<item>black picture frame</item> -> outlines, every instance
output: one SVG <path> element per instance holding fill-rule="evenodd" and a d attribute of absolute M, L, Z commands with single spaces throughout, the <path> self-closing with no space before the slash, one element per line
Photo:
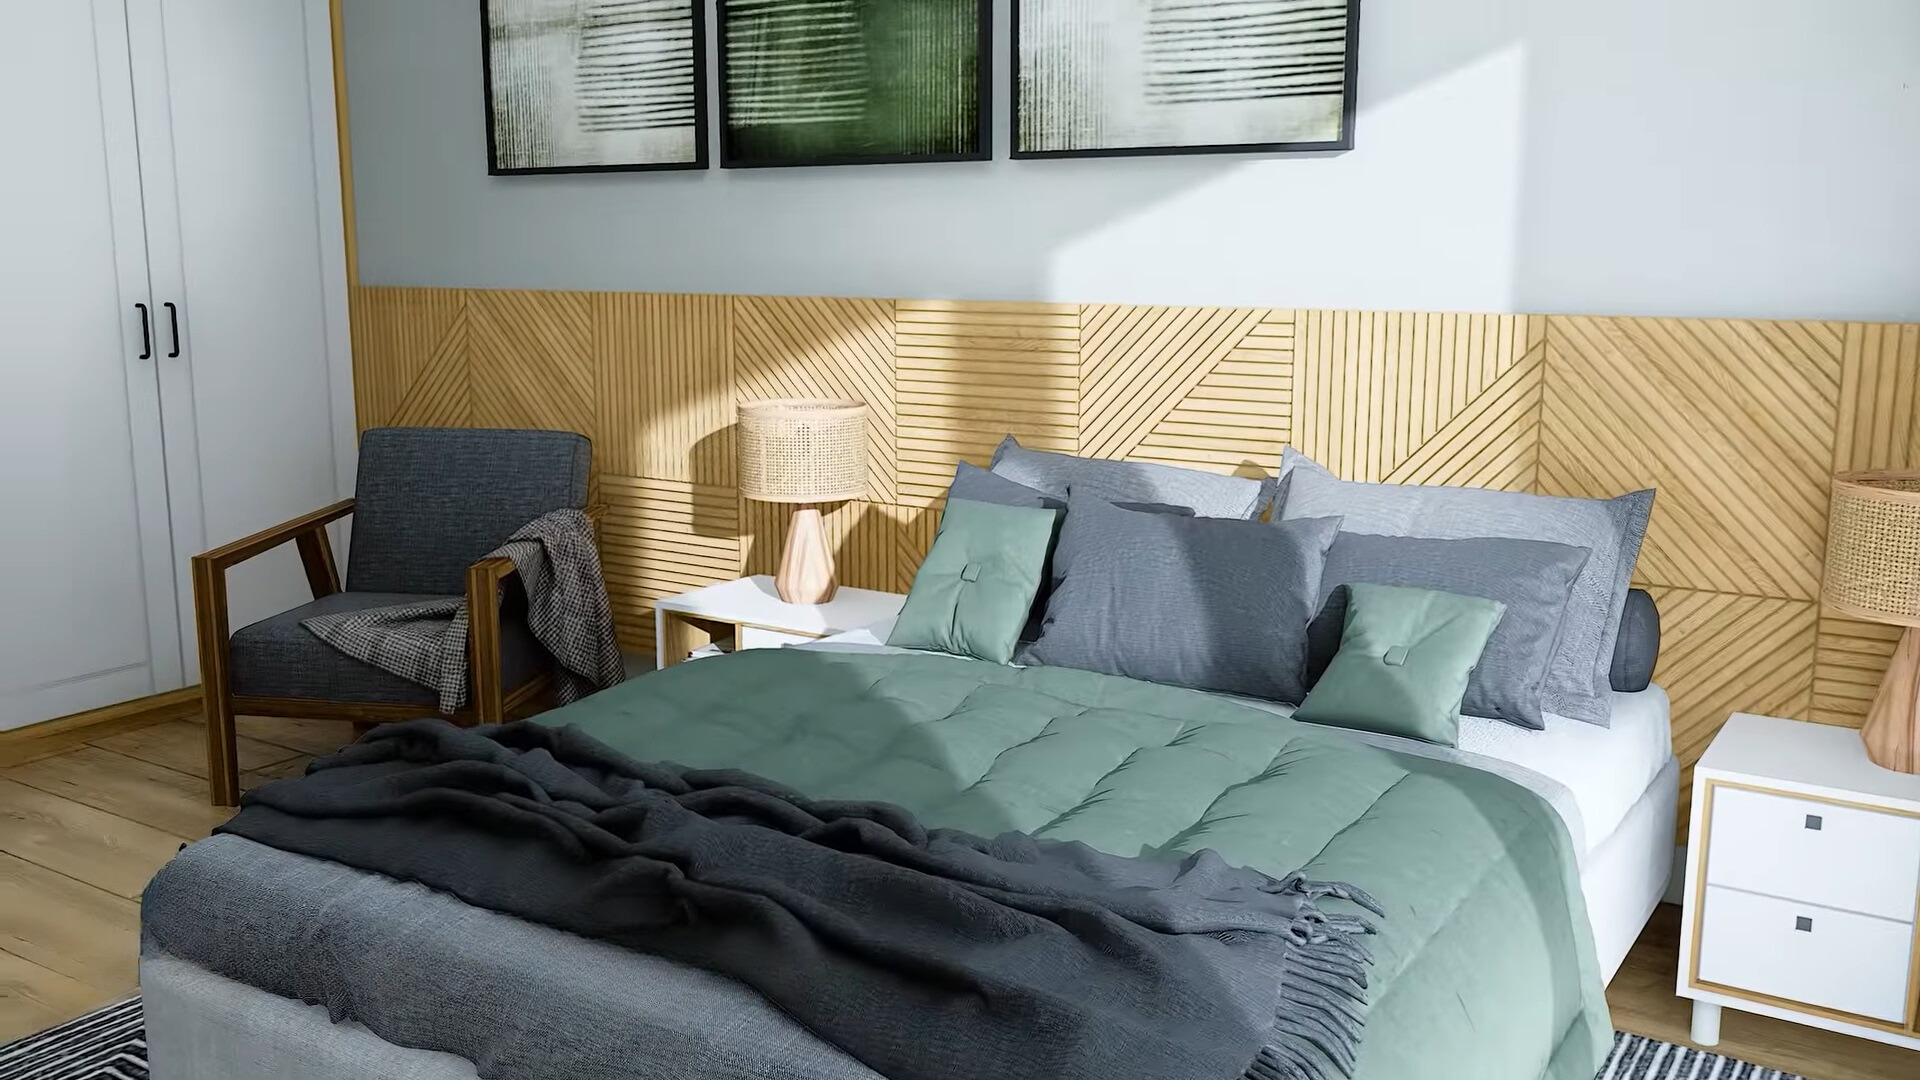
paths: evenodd
<path fill-rule="evenodd" d="M 499 165 L 498 141 L 494 125 L 493 69 L 490 0 L 479 0 L 481 27 L 482 90 L 489 176 L 514 176 L 633 172 L 662 172 L 706 170 L 711 168 L 708 87 L 706 0 L 692 0 L 693 55 L 695 156 L 692 162 L 630 163 L 504 168 Z"/>
<path fill-rule="evenodd" d="M 722 169 L 762 169 L 993 161 L 993 0 L 973 0 L 978 20 L 976 74 L 978 123 L 975 149 L 966 152 L 950 154 L 876 155 L 843 155 L 797 160 L 758 160 L 737 154 L 730 138 L 727 46 L 728 0 L 718 0 L 715 6 L 718 73 L 719 162 Z"/>
<path fill-rule="evenodd" d="M 1022 151 L 1021 146 L 1021 60 L 1020 13 L 1024 0 L 1009 0 L 1011 57 L 1009 83 L 1011 109 L 1010 132 L 1010 158 L 1017 160 L 1246 154 L 1294 154 L 1343 152 L 1353 150 L 1357 108 L 1357 85 L 1361 0 L 1347 0 L 1347 23 L 1344 78 L 1340 137 L 1334 140 L 1309 142 L 1230 144 L 1183 146 L 1109 147 L 1068 150 Z"/>

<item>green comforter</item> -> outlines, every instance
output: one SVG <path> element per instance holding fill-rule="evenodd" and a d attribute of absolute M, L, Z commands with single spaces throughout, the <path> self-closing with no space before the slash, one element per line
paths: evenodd
<path fill-rule="evenodd" d="M 1211 847 L 1229 861 L 1279 875 L 1301 867 L 1313 879 L 1349 882 L 1371 893 L 1387 911 L 1369 945 L 1375 961 L 1357 1080 L 1592 1080 L 1611 1043 L 1611 1029 L 1569 835 L 1549 803 L 1512 782 L 1462 766 L 1373 748 L 1342 735 L 1198 693 L 1074 670 L 1007 667 L 941 656 L 770 649 L 681 665 L 553 714 L 639 759 L 745 769 L 818 796 L 881 799 L 901 804 L 926 823 L 991 835 L 1008 830 L 1085 843 L 1112 854 L 1181 853 Z"/>

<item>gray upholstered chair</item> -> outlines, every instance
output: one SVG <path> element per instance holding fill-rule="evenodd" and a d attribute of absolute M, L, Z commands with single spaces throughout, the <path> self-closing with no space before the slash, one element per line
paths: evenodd
<path fill-rule="evenodd" d="M 551 431 L 392 428 L 367 431 L 361 440 L 356 497 L 195 557 L 192 561 L 212 803 L 234 806 L 239 794 L 234 715 L 346 719 L 364 725 L 436 714 L 435 692 L 338 652 L 300 625 L 308 617 L 424 599 L 466 596 L 471 617 L 469 706 L 453 719 L 469 723 L 500 722 L 507 713 L 544 701 L 551 683 L 547 656 L 526 627 L 523 597 L 511 588 L 503 611 L 500 586 L 513 572 L 511 561 L 484 557 L 528 521 L 560 508 L 586 509 L 591 448 L 579 434 Z M 296 544 L 315 598 L 312 602 L 229 633 L 225 573 L 233 566 L 287 542 Z M 353 517 L 348 575 L 343 590 L 324 526 L 350 513 Z"/>

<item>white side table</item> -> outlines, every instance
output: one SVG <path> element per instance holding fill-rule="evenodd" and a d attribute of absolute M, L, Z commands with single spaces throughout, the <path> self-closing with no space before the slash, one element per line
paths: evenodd
<path fill-rule="evenodd" d="M 718 584 L 661 600 L 656 605 L 656 664 L 662 670 L 718 645 L 718 651 L 776 647 L 812 641 L 895 619 L 907 597 L 901 594 L 841 587 L 831 602 L 819 605 L 788 604 L 778 597 L 772 576 L 759 575 Z"/>
<path fill-rule="evenodd" d="M 1916 923 L 1920 921 L 1920 777 L 1885 770 L 1869 762 L 1857 731 L 1770 717 L 1735 713 L 1696 766 L 1677 993 L 1694 1001 L 1693 1042 L 1709 1046 L 1719 1042 L 1721 1009 L 1727 1007 L 1920 1050 L 1920 956 L 1916 955 Z"/>

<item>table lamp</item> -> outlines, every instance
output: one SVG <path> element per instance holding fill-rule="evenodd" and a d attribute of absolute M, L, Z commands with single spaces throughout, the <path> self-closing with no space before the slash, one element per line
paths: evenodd
<path fill-rule="evenodd" d="M 858 401 L 843 399 L 775 399 L 738 404 L 739 488 L 744 499 L 795 505 L 775 582 L 780 599 L 792 604 L 819 604 L 831 600 L 837 590 L 833 561 L 818 504 L 857 499 L 866 493 L 868 406 Z"/>
<path fill-rule="evenodd" d="M 1835 615 L 1905 627 L 1861 733 L 1870 760 L 1884 768 L 1905 773 L 1920 773 L 1920 578 L 1920 472 L 1870 471 L 1837 474 L 1833 480 L 1823 599 L 1824 607 Z"/>

